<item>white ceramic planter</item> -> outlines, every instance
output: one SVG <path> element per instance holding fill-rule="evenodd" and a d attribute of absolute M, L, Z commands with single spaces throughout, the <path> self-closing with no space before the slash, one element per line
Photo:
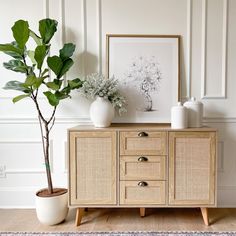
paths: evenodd
<path fill-rule="evenodd" d="M 36 211 L 38 220 L 43 224 L 48 225 L 54 225 L 64 221 L 68 213 L 68 193 L 64 193 L 64 194 L 58 196 L 48 197 L 40 197 L 36 195 Z"/>
<path fill-rule="evenodd" d="M 97 97 L 95 101 L 91 104 L 90 109 L 90 117 L 95 127 L 109 127 L 113 118 L 114 118 L 114 108 L 108 99 L 105 99 L 101 97 Z"/>

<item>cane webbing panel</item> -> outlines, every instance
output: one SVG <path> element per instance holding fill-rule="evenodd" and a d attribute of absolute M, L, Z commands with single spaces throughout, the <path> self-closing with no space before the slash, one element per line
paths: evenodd
<path fill-rule="evenodd" d="M 163 181 L 146 181 L 147 185 L 147 186 L 144 187 L 138 186 L 139 181 L 121 181 L 120 184 L 120 203 L 123 204 L 165 204 L 165 182 Z"/>
<path fill-rule="evenodd" d="M 145 157 L 147 161 L 140 162 L 139 159 L 143 157 L 137 156 L 121 156 L 120 159 L 120 179 L 123 180 L 135 180 L 139 179 L 148 180 L 165 180 L 165 168 L 166 170 L 165 162 L 166 156 L 149 156 Z"/>
<path fill-rule="evenodd" d="M 153 150 L 157 149 L 157 150 L 161 149 L 161 139 L 159 138 L 148 138 L 144 139 L 138 138 L 127 138 L 126 145 L 126 149 L 129 150 Z"/>
<path fill-rule="evenodd" d="M 115 187 L 115 172 L 112 165 L 114 165 L 114 158 L 113 154 L 112 145 L 112 137 L 92 137 L 78 137 L 76 141 L 76 164 L 77 172 L 76 187 L 77 203 L 87 203 L 94 204 L 105 203 L 109 204 L 114 203 Z"/>
<path fill-rule="evenodd" d="M 141 155 L 145 153 L 145 155 L 165 155 L 166 153 L 166 136 L 167 138 L 166 132 L 153 132 L 149 131 L 151 132 L 144 132 L 147 136 L 142 137 L 138 136 L 143 132 L 120 132 L 120 154 L 123 155 Z"/>
<path fill-rule="evenodd" d="M 198 138 L 176 138 L 175 141 L 175 200 L 205 200 L 209 199 L 209 185 L 210 169 L 210 157 L 211 159 L 210 150 L 210 138 Z"/>

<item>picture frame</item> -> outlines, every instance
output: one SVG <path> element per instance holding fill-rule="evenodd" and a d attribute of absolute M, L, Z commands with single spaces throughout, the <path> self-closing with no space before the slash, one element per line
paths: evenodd
<path fill-rule="evenodd" d="M 115 122 L 138 123 L 170 123 L 171 107 L 177 104 L 180 99 L 180 35 L 142 35 L 106 34 L 106 74 L 107 78 L 115 77 L 119 83 L 119 88 L 121 92 L 127 99 L 127 113 L 120 117 L 116 115 Z"/>

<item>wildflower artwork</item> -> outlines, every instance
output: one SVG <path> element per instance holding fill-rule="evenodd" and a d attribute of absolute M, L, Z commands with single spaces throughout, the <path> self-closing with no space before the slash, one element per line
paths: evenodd
<path fill-rule="evenodd" d="M 152 94 L 157 93 L 160 85 L 161 79 L 161 73 L 159 67 L 160 67 L 157 58 L 154 56 L 147 57 L 143 56 L 138 56 L 133 59 L 127 71 L 125 76 L 122 78 L 126 78 L 121 83 L 121 85 L 128 86 L 133 86 L 134 84 L 135 89 L 137 89 L 140 94 L 140 96 L 144 96 L 143 104 L 139 104 L 137 108 L 137 110 L 149 112 L 150 111 L 154 111 Z"/>
<path fill-rule="evenodd" d="M 119 82 L 119 87 L 122 94 L 126 97 L 128 106 L 126 115 L 116 121 L 121 122 L 148 122 L 153 123 L 160 122 L 165 123 L 170 122 L 170 113 L 171 107 L 177 103 L 179 99 L 179 36 L 146 36 L 142 35 L 138 36 L 126 35 L 107 35 L 107 73 L 108 77 L 114 76 Z"/>

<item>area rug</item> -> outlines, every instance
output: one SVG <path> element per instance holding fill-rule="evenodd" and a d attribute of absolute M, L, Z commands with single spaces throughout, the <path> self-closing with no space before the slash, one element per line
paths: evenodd
<path fill-rule="evenodd" d="M 161 232 L 146 232 L 148 231 L 142 232 L 138 231 L 136 232 L 4 232 L 0 232 L 0 236 L 14 236 L 16 235 L 21 236 L 19 235 L 26 236 L 38 236 L 36 235 L 43 236 L 47 236 L 45 235 L 52 236 L 103 236 L 236 236 L 236 232 L 235 231 L 223 232 L 201 232 L 197 231 L 179 232 L 167 232 L 169 231 Z"/>

